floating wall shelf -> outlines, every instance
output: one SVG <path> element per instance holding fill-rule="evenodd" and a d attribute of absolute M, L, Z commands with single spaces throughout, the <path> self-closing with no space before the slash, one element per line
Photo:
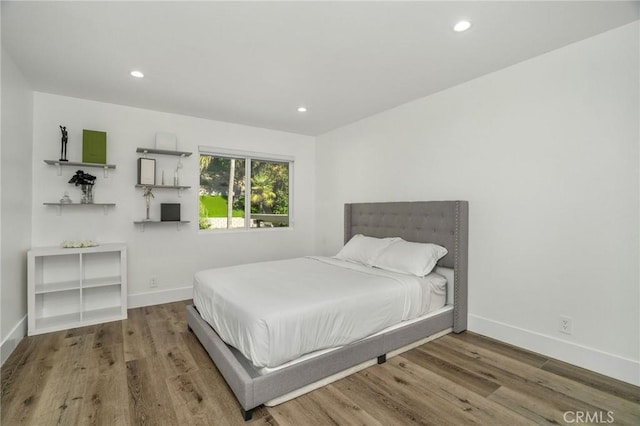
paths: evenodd
<path fill-rule="evenodd" d="M 191 186 L 169 185 L 156 185 L 140 184 L 136 184 L 135 187 L 138 188 L 147 188 L 172 189 L 176 189 L 178 192 L 178 197 L 181 197 L 182 190 L 191 188 Z"/>
<path fill-rule="evenodd" d="M 141 153 L 145 155 L 148 154 L 173 155 L 174 156 L 188 157 L 192 155 L 192 152 L 178 151 L 149 148 L 144 148 L 138 147 L 136 150 L 137 153 Z"/>
<path fill-rule="evenodd" d="M 141 232 L 144 232 L 144 230 L 145 225 L 170 224 L 176 224 L 178 230 L 180 229 L 180 225 L 183 224 L 187 224 L 191 222 L 189 221 L 154 221 L 148 220 L 150 221 L 134 221 L 134 224 L 139 225 L 141 225 Z"/>
<path fill-rule="evenodd" d="M 176 170 L 182 167 L 182 160 L 186 157 L 192 156 L 192 152 L 169 150 L 150 148 L 144 148 L 138 147 L 136 150 L 137 153 L 141 153 L 145 158 L 149 154 L 175 156 L 180 157 L 178 160 L 178 164 Z M 135 184 L 135 188 L 169 189 L 176 189 L 178 193 L 178 197 L 181 197 L 182 190 L 191 188 L 191 186 L 175 185 L 165 185 Z M 145 225 L 168 224 L 176 224 L 178 230 L 180 230 L 180 225 L 190 223 L 190 221 L 158 221 L 144 220 L 142 221 L 134 221 L 134 224 L 139 225 L 141 232 L 144 232 Z"/>
<path fill-rule="evenodd" d="M 111 164 L 89 163 L 81 162 L 77 162 L 53 160 L 44 160 L 45 163 L 49 165 L 53 165 L 57 166 L 57 172 L 58 176 L 61 176 L 62 172 L 62 167 L 81 167 L 88 168 L 86 167 L 95 168 L 102 168 L 104 172 L 104 177 L 107 178 L 109 169 L 115 169 L 117 165 Z"/>
<path fill-rule="evenodd" d="M 62 207 L 73 206 L 71 207 L 80 206 L 102 206 L 104 210 L 104 214 L 107 215 L 108 211 L 108 207 L 117 205 L 114 203 L 70 203 L 50 202 L 46 202 L 42 205 L 49 206 L 56 206 L 58 210 L 58 216 L 60 216 L 62 211 Z"/>
<path fill-rule="evenodd" d="M 134 185 L 138 188 L 143 188 L 148 187 L 153 188 L 157 188 L 178 189 L 188 189 L 192 187 L 190 186 L 183 186 L 177 185 L 179 186 L 171 185 L 159 185 L 139 184 Z"/>

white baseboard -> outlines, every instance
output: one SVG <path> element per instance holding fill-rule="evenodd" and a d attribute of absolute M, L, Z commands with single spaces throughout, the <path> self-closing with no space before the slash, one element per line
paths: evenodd
<path fill-rule="evenodd" d="M 3 365 L 4 363 L 15 349 L 23 338 L 27 335 L 27 315 L 25 315 L 16 325 L 9 334 L 2 342 L 0 345 L 0 365 Z"/>
<path fill-rule="evenodd" d="M 142 293 L 130 294 L 128 296 L 128 308 L 134 308 L 154 305 L 179 301 L 190 299 L 193 297 L 193 286 L 180 288 L 163 290 Z"/>
<path fill-rule="evenodd" d="M 625 382 L 640 386 L 640 361 L 630 359 L 564 340 L 475 315 L 468 314 L 468 329 L 473 332 L 548 356 Z"/>

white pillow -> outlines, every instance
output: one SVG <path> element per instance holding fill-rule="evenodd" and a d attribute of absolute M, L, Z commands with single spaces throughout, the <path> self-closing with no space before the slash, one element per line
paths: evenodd
<path fill-rule="evenodd" d="M 386 247 L 376 256 L 370 266 L 372 266 L 394 272 L 409 274 L 421 277 L 430 273 L 436 265 L 439 260 L 447 254 L 447 249 L 436 244 L 408 242 L 404 240 L 399 239 Z"/>
<path fill-rule="evenodd" d="M 393 238 L 380 238 L 368 237 L 361 234 L 357 234 L 350 239 L 335 257 L 339 259 L 358 263 L 370 266 L 374 259 L 378 256 L 380 252 L 393 243 L 401 239 L 397 237 Z"/>

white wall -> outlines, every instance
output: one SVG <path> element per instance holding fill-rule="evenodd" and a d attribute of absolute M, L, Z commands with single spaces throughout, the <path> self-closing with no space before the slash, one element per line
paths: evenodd
<path fill-rule="evenodd" d="M 275 131 L 48 94 L 34 93 L 33 189 L 33 246 L 59 245 L 63 240 L 95 239 L 98 243 L 125 242 L 128 247 L 129 286 L 130 304 L 138 306 L 191 297 L 193 272 L 205 268 L 310 254 L 314 247 L 314 138 Z M 292 229 L 212 232 L 198 231 L 199 145 L 295 156 L 293 206 L 295 223 Z M 185 159 L 180 174 L 180 184 L 192 186 L 179 197 L 176 190 L 154 190 L 151 217 L 159 221 L 159 206 L 161 202 L 181 202 L 183 220 L 192 220 L 178 231 L 176 225 L 146 226 L 144 232 L 132 222 L 144 218 L 143 190 L 135 188 L 137 169 L 136 147 L 153 147 L 157 130 L 174 133 L 178 136 L 178 150 L 194 152 L 192 156 Z M 118 204 L 104 215 L 102 208 L 65 208 L 59 217 L 55 207 L 46 207 L 41 203 L 58 201 L 66 190 L 74 201 L 79 202 L 80 190 L 67 182 L 77 168 L 63 168 L 62 176 L 57 176 L 56 167 L 44 164 L 43 159 L 59 159 L 60 139 L 59 125 L 66 125 L 69 133 L 68 160 L 82 161 L 82 129 L 107 131 L 107 162 L 117 166 L 106 179 L 100 169 L 85 170 L 97 176 L 94 192 L 95 202 L 114 202 Z M 158 170 L 167 169 L 166 179 L 172 178 L 178 157 L 156 157 Z M 158 289 L 150 289 L 149 284 L 151 276 L 157 279 Z"/>
<path fill-rule="evenodd" d="M 638 23 L 636 22 L 369 118 L 318 137 L 316 149 L 317 248 L 323 254 L 335 253 L 341 246 L 343 202 L 463 199 L 470 201 L 469 329 L 640 385 L 639 250 L 639 102 Z M 557 332 L 560 315 L 573 317 L 573 334 L 569 336 Z"/>
<path fill-rule="evenodd" d="M 20 340 L 26 333 L 26 251 L 30 248 L 31 236 L 31 200 L 32 182 L 31 173 L 33 96 L 29 86 L 11 58 L 2 49 L 1 68 L 1 178 L 1 201 L 0 216 L 1 244 L 0 319 L 0 364 L 4 362 Z"/>

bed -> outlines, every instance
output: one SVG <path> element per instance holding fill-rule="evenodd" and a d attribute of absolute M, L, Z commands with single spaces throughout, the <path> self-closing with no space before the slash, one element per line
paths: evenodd
<path fill-rule="evenodd" d="M 245 420 L 251 419 L 253 409 L 261 405 L 275 405 L 374 364 L 384 362 L 386 358 L 419 345 L 435 337 L 451 332 L 460 332 L 466 330 L 467 312 L 468 203 L 464 201 L 430 201 L 425 202 L 403 202 L 346 204 L 344 208 L 344 238 L 345 244 L 354 236 L 359 234 L 378 238 L 400 237 L 407 241 L 438 244 L 449 252 L 439 260 L 436 272 L 441 272 L 449 280 L 446 306 L 413 316 L 410 321 L 402 321 L 392 326 L 377 324 L 376 331 L 362 336 L 350 343 L 334 342 L 336 347 L 329 347 L 300 356 L 280 350 L 270 351 L 265 349 L 264 356 L 256 349 L 254 354 L 247 347 L 259 346 L 253 341 L 236 341 L 233 346 L 226 344 L 220 335 L 229 341 L 223 323 L 217 323 L 201 299 L 203 291 L 198 281 L 211 272 L 218 276 L 226 271 L 202 272 L 196 274 L 195 304 L 187 307 L 188 326 L 204 347 L 238 399 Z M 291 269 L 299 268 L 324 274 L 327 268 L 332 268 L 331 262 L 316 257 L 285 264 Z M 265 265 L 255 264 L 242 270 L 265 267 L 276 268 L 279 262 L 271 262 Z M 248 304 L 245 310 L 249 313 L 259 310 L 259 306 Z M 230 321 L 237 328 L 247 328 L 247 324 Z M 212 309 L 221 312 L 226 308 L 222 305 Z M 285 335 L 290 325 L 282 327 Z M 409 290 L 407 294 L 416 295 L 415 290 Z M 219 331 L 219 335 L 210 324 L 214 324 Z M 363 329 L 359 333 L 370 333 Z M 239 286 L 234 284 L 231 289 Z"/>

